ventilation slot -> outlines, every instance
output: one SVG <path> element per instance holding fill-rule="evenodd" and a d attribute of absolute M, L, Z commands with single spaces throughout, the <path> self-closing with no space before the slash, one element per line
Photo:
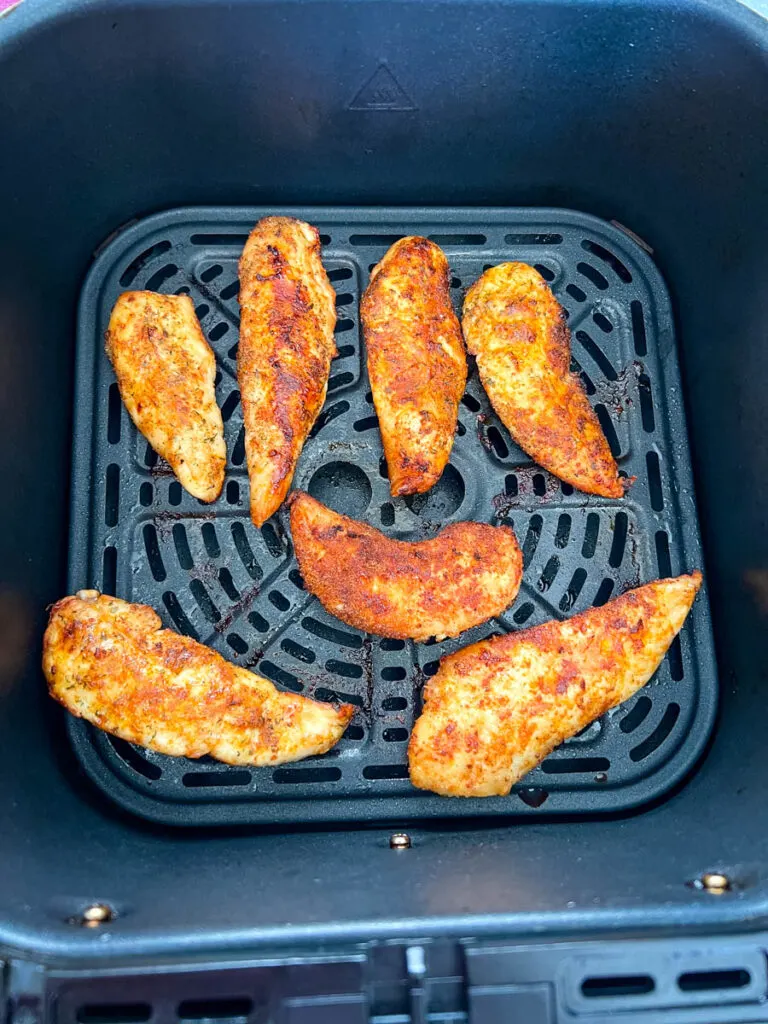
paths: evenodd
<path fill-rule="evenodd" d="M 726 969 L 718 970 L 688 972 L 681 974 L 677 980 L 678 987 L 684 992 L 696 992 L 740 989 L 750 985 L 751 975 L 746 969 Z"/>
<path fill-rule="evenodd" d="M 337 282 L 351 279 L 353 276 L 353 270 L 348 267 L 341 267 L 328 271 L 328 277 L 331 282 Z"/>
<path fill-rule="evenodd" d="M 110 384 L 108 395 L 108 422 L 107 437 L 109 444 L 115 444 L 119 443 L 121 434 L 121 418 L 122 402 L 117 383 Z"/>
<path fill-rule="evenodd" d="M 320 639 L 354 649 L 362 648 L 363 636 L 348 633 L 310 617 L 302 619 L 302 626 L 309 632 Z"/>
<path fill-rule="evenodd" d="M 602 757 L 585 757 L 583 758 L 562 758 L 546 761 L 541 766 L 543 771 L 548 774 L 594 773 L 607 770 L 610 766 L 610 761 Z"/>
<path fill-rule="evenodd" d="M 407 236 L 400 234 L 352 234 L 349 238 L 350 244 L 356 247 L 366 247 L 370 246 L 379 247 L 389 247 L 402 238 Z"/>
<path fill-rule="evenodd" d="M 276 531 L 270 523 L 266 523 L 261 529 L 262 537 L 271 556 L 276 559 L 282 558 L 284 554 L 284 550 Z"/>
<path fill-rule="evenodd" d="M 248 651 L 248 645 L 240 635 L 234 632 L 227 635 L 227 642 L 231 649 L 241 656 L 246 654 Z"/>
<path fill-rule="evenodd" d="M 329 659 L 326 663 L 325 667 L 328 672 L 347 678 L 361 678 L 363 674 L 362 666 L 333 659 Z"/>
<path fill-rule="evenodd" d="M 175 480 L 169 484 L 168 493 L 168 499 L 170 504 L 176 507 L 181 504 L 182 498 L 182 489 L 180 483 Z"/>
<path fill-rule="evenodd" d="M 635 351 L 638 356 L 647 356 L 647 341 L 645 323 L 642 304 L 636 300 L 631 302 L 630 307 L 633 336 Z"/>
<path fill-rule="evenodd" d="M 112 1003 L 110 1004 L 88 1004 L 79 1008 L 76 1017 L 78 1024 L 142 1024 L 150 1019 L 152 1015 L 152 1007 L 146 1003 Z"/>
<path fill-rule="evenodd" d="M 611 549 L 609 556 L 609 565 L 613 568 L 618 568 L 623 561 L 627 538 L 628 530 L 628 518 L 627 514 L 623 512 L 618 512 L 615 517 L 613 539 Z"/>
<path fill-rule="evenodd" d="M 603 404 L 595 404 L 595 412 L 608 442 L 612 454 L 617 460 L 621 454 L 621 448 L 614 425 L 606 408 Z"/>
<path fill-rule="evenodd" d="M 638 378 L 638 385 L 641 413 L 641 417 L 643 428 L 647 433 L 652 433 L 655 429 L 655 418 L 653 404 L 651 382 L 646 374 L 640 374 Z"/>
<path fill-rule="evenodd" d="M 407 707 L 407 700 L 402 697 L 388 697 L 383 700 L 381 706 L 383 711 L 388 712 L 396 712 L 405 710 Z"/>
<path fill-rule="evenodd" d="M 200 275 L 200 280 L 205 283 L 209 283 L 220 275 L 223 271 L 223 267 L 218 264 L 214 264 L 203 271 Z"/>
<path fill-rule="evenodd" d="M 579 273 L 586 278 L 596 287 L 600 290 L 607 290 L 609 286 L 607 279 L 594 267 L 590 264 L 583 262 L 579 262 L 576 268 Z"/>
<path fill-rule="evenodd" d="M 161 241 L 143 252 L 128 266 L 121 276 L 119 282 L 123 289 L 133 282 L 140 271 L 153 260 L 171 249 L 171 243 L 167 241 Z"/>
<path fill-rule="evenodd" d="M 384 729 L 382 735 L 385 742 L 403 742 L 407 740 L 409 734 L 407 728 L 400 728 L 394 727 L 390 728 Z"/>
<path fill-rule="evenodd" d="M 222 246 L 235 247 L 240 250 L 246 243 L 248 238 L 248 234 L 226 233 L 197 233 L 191 235 L 190 240 L 193 245 L 200 246 Z"/>
<path fill-rule="evenodd" d="M 254 1007 L 253 1001 L 248 997 L 195 1000 L 186 1000 L 180 1003 L 177 1009 L 177 1015 L 180 1021 L 215 1020 L 225 1020 L 230 1024 L 235 1024 L 236 1021 L 247 1018 L 252 1012 Z"/>
<path fill-rule="evenodd" d="M 312 768 L 283 768 L 273 771 L 273 778 L 276 783 L 285 784 L 294 784 L 305 783 L 313 784 L 339 781 L 342 776 L 342 771 L 337 767 L 316 767 Z"/>
<path fill-rule="evenodd" d="M 328 382 L 328 393 L 346 386 L 354 381 L 354 374 L 350 372 L 342 372 L 344 373 L 337 374 L 330 378 Z"/>
<path fill-rule="evenodd" d="M 158 540 L 158 536 L 155 526 L 151 524 L 145 524 L 143 531 L 144 544 L 149 566 L 153 577 L 156 581 L 161 582 L 166 579 L 166 572 L 161 555 Z"/>
<path fill-rule="evenodd" d="M 305 664 L 311 664 L 315 662 L 316 656 L 314 652 L 290 639 L 286 637 L 281 643 L 281 648 L 293 658 Z"/>
<path fill-rule="evenodd" d="M 434 234 L 429 236 L 430 240 L 441 246 L 481 246 L 486 244 L 487 240 L 486 234 Z"/>
<path fill-rule="evenodd" d="M 391 667 L 385 667 L 381 672 L 381 678 L 386 681 L 399 681 L 406 678 L 406 669 L 400 666 L 393 666 Z"/>
<path fill-rule="evenodd" d="M 620 723 L 620 728 L 624 733 L 628 734 L 634 731 L 644 722 L 652 708 L 652 702 L 647 696 L 641 696 L 628 714 L 624 717 Z"/>
<path fill-rule="evenodd" d="M 617 256 L 594 241 L 588 240 L 582 241 L 582 248 L 600 259 L 612 269 L 622 282 L 627 283 L 632 283 L 632 275 L 628 269 Z"/>
<path fill-rule="evenodd" d="M 113 527 L 118 523 L 119 509 L 120 481 L 120 467 L 114 463 L 107 466 L 106 477 L 105 504 L 105 522 L 107 526 Z"/>
<path fill-rule="evenodd" d="M 228 771 L 206 772 L 187 772 L 182 777 L 182 784 L 188 788 L 240 787 L 249 785 L 252 780 L 251 772 L 244 770 L 230 770 Z"/>
<path fill-rule="evenodd" d="M 563 241 L 563 236 L 558 233 L 536 233 L 514 234 L 511 233 L 506 235 L 504 240 L 507 245 L 560 245 Z"/>
<path fill-rule="evenodd" d="M 374 780 L 395 780 L 408 778 L 408 770 L 407 765 L 370 765 L 365 767 L 362 774 L 365 779 Z"/>
<path fill-rule="evenodd" d="M 587 297 L 585 292 L 575 284 L 569 284 L 566 288 L 567 293 L 578 302 L 584 302 Z"/>
<path fill-rule="evenodd" d="M 566 592 L 561 599 L 559 605 L 559 609 L 564 613 L 568 613 L 575 605 L 586 581 L 587 577 L 587 571 L 580 567 L 576 569 L 569 584 Z"/>
<path fill-rule="evenodd" d="M 646 456 L 646 460 L 651 506 L 655 511 L 661 511 L 664 507 L 663 489 L 662 488 L 659 459 L 658 454 L 654 451 L 649 451 Z"/>
<path fill-rule="evenodd" d="M 350 408 L 349 402 L 342 400 L 327 408 L 317 419 L 310 433 L 310 437 L 315 437 L 324 427 L 337 418 L 347 412 Z"/>
<path fill-rule="evenodd" d="M 596 998 L 638 996 L 650 994 L 655 990 L 655 981 L 650 975 L 624 975 L 618 976 L 588 977 L 581 983 L 581 993 L 588 998 Z"/>
<path fill-rule="evenodd" d="M 297 677 L 279 667 L 270 661 L 266 660 L 260 663 L 259 667 L 260 673 L 267 678 L 293 692 L 300 693 L 303 689 L 303 685 Z"/>
<path fill-rule="evenodd" d="M 178 267 L 172 263 L 159 270 L 147 280 L 145 287 L 146 291 L 159 291 L 166 282 L 176 275 L 178 271 Z"/>
<path fill-rule="evenodd" d="M 199 635 L 185 613 L 175 593 L 167 590 L 162 596 L 163 603 L 177 630 L 183 634 L 197 640 L 199 639 Z"/>
<path fill-rule="evenodd" d="M 576 338 L 595 363 L 600 369 L 603 374 L 608 380 L 615 381 L 618 379 L 618 374 L 606 356 L 591 336 L 584 331 L 576 331 Z"/>
<path fill-rule="evenodd" d="M 113 546 L 109 546 L 104 549 L 102 564 L 102 593 L 115 597 L 116 591 L 117 561 L 117 549 Z"/>
<path fill-rule="evenodd" d="M 531 517 L 522 550 L 524 569 L 527 569 L 536 550 L 540 539 L 543 525 L 543 519 L 540 515 L 536 514 Z"/>
<path fill-rule="evenodd" d="M 108 740 L 121 759 L 133 770 L 149 780 L 156 781 L 161 778 L 162 772 L 159 767 L 148 760 L 133 746 L 120 738 L 110 736 Z"/>
<path fill-rule="evenodd" d="M 220 290 L 220 296 L 223 300 L 228 301 L 238 295 L 240 284 L 239 280 L 237 279 Z"/>
<path fill-rule="evenodd" d="M 662 745 L 671 733 L 680 715 L 680 706 L 676 703 L 671 703 L 666 709 L 661 720 L 651 734 L 643 741 L 630 751 L 630 757 L 633 762 L 638 762 L 645 759 Z"/>

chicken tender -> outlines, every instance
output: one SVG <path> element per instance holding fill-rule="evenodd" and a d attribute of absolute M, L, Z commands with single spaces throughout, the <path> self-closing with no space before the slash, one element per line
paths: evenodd
<path fill-rule="evenodd" d="M 214 381 L 216 370 L 214 353 L 203 335 L 191 298 L 185 295 L 163 295 L 145 291 L 132 291 L 121 294 L 114 307 L 106 335 L 106 350 L 114 368 L 121 396 L 134 423 L 153 448 L 169 465 L 184 488 L 195 497 L 207 502 L 213 502 L 221 492 L 225 476 L 226 454 L 222 416 L 216 401 Z"/>
<path fill-rule="evenodd" d="M 327 752 L 341 738 L 354 712 L 352 705 L 332 706 L 278 690 L 270 681 L 232 664 L 206 646 L 163 627 L 159 616 L 148 606 L 128 603 L 93 591 L 83 591 L 65 598 L 53 605 L 43 644 L 43 668 L 52 696 L 75 715 L 127 741 L 164 754 L 194 758 L 209 755 L 225 763 L 241 765 L 275 765 Z"/>
<path fill-rule="evenodd" d="M 620 478 L 610 447 L 578 376 L 570 372 L 570 335 L 563 310 L 539 272 L 524 263 L 505 263 L 487 270 L 468 291 L 463 309 L 463 327 L 468 351 L 476 356 L 480 378 L 495 410 L 515 441 L 542 467 L 583 492 L 615 498 L 622 497 L 630 481 Z"/>
<path fill-rule="evenodd" d="M 514 532 L 508 527 L 466 522 L 449 525 L 432 539 L 414 543 L 392 540 L 372 527 L 332 511 L 300 490 L 289 498 L 291 529 L 295 552 L 305 584 L 329 612 L 345 622 L 364 631 L 386 637 L 424 639 L 452 637 L 502 612 L 517 597 L 522 575 L 522 557 Z"/>
<path fill-rule="evenodd" d="M 556 621 L 473 644 L 443 659 L 437 673 L 426 686 L 424 712 L 415 724 L 409 746 L 410 776 L 414 786 L 448 796 L 480 797 L 509 794 L 511 787 L 565 740 L 632 695 L 649 681 L 685 620 L 703 579 L 700 572 L 653 582 L 563 622 Z"/>
<path fill-rule="evenodd" d="M 382 436 L 393 497 L 427 491 L 438 481 L 450 457 L 457 423 L 459 403 L 466 384 L 467 370 L 466 355 L 460 325 L 451 304 L 449 267 L 445 255 L 437 245 L 422 237 L 407 237 L 396 241 L 373 271 L 361 304 L 361 318 L 367 352 L 368 372 Z"/>
<path fill-rule="evenodd" d="M 322 266 L 320 237 L 315 227 L 290 217 L 267 217 L 256 224 L 247 241 L 239 264 L 241 321 L 238 355 L 238 375 L 245 429 L 245 450 L 250 483 L 250 512 L 254 523 L 260 527 L 279 507 L 289 489 L 301 450 L 324 403 L 331 362 L 336 353 L 334 334 L 336 320 L 335 293 Z"/>

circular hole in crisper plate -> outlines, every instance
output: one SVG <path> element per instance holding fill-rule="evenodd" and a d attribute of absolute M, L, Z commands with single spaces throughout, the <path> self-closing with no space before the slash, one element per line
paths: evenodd
<path fill-rule="evenodd" d="M 419 516 L 429 519 L 438 520 L 447 518 L 454 514 L 460 507 L 465 497 L 465 486 L 463 478 L 457 469 L 451 465 L 447 465 L 441 477 L 427 493 L 411 495 L 405 498 L 406 503 L 412 512 Z"/>
<path fill-rule="evenodd" d="M 364 471 L 357 466 L 346 462 L 334 462 L 321 466 L 315 473 L 308 484 L 308 491 L 313 497 L 337 512 L 354 517 L 360 517 L 369 506 L 372 495 L 371 485 Z"/>

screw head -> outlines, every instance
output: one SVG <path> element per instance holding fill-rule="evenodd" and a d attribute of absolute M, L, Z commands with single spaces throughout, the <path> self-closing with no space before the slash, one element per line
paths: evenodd
<path fill-rule="evenodd" d="M 94 928 L 111 922 L 115 917 L 115 912 L 113 908 L 107 904 L 103 903 L 94 903 L 85 907 L 79 917 L 72 918 L 72 923 L 78 924 L 84 927 Z"/>
<path fill-rule="evenodd" d="M 412 845 L 411 837 L 406 833 L 395 833 L 390 837 L 389 844 L 391 849 L 400 850 L 410 849 Z"/>
<path fill-rule="evenodd" d="M 700 876 L 700 884 L 702 889 L 707 892 L 713 894 L 721 894 L 730 890 L 732 886 L 731 881 L 728 876 L 721 872 L 706 872 Z"/>

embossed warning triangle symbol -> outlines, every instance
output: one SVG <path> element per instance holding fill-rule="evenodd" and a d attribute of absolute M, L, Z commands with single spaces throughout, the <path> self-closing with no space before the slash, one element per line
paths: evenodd
<path fill-rule="evenodd" d="M 371 76 L 360 89 L 348 106 L 352 110 L 389 110 L 406 111 L 415 110 L 416 106 L 398 82 L 392 72 L 386 64 L 382 62 Z"/>

